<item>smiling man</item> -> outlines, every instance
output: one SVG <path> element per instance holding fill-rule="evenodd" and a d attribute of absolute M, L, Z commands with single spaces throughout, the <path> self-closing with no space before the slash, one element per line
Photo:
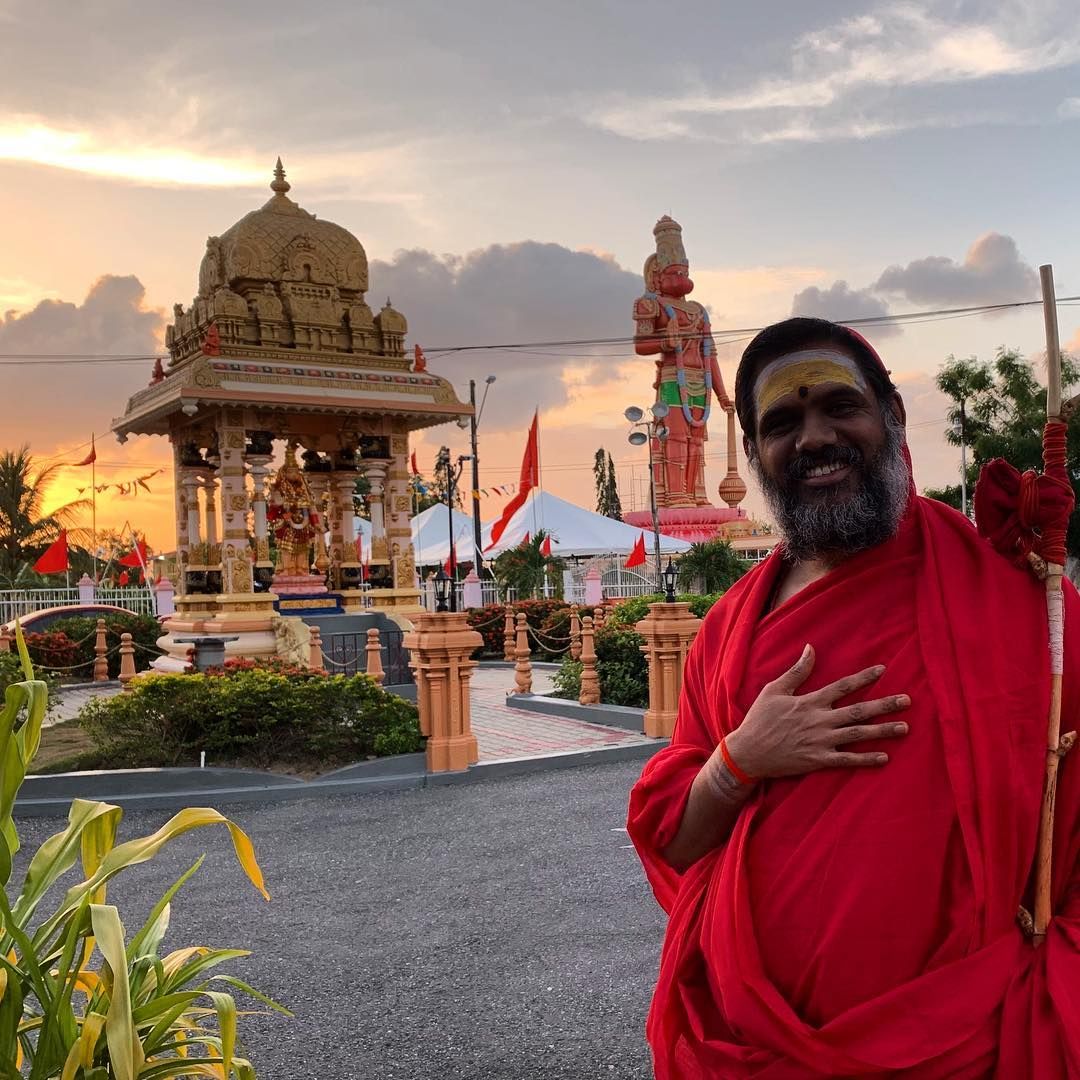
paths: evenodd
<path fill-rule="evenodd" d="M 1056 834 L 1055 915 L 1046 943 L 1036 950 L 1017 924 L 1018 908 L 1027 905 L 1041 796 L 1048 691 L 1045 602 L 1042 584 L 995 553 L 960 514 L 914 493 L 905 439 L 903 405 L 876 351 L 856 332 L 821 320 L 798 318 L 767 328 L 750 343 L 739 366 L 735 395 L 746 451 L 785 540 L 769 560 L 737 583 L 709 613 L 687 660 L 678 722 L 671 745 L 650 760 L 631 796 L 628 827 L 669 923 L 648 1030 L 658 1079 L 792 1080 L 805 1077 L 1080 1078 L 1080 779 L 1070 761 L 1062 770 Z M 1080 704 L 1079 600 L 1067 589 L 1064 731 L 1075 726 Z"/>

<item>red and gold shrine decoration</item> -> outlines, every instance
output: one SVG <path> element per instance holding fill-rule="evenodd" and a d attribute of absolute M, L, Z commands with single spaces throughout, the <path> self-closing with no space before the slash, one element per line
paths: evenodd
<path fill-rule="evenodd" d="M 320 516 L 316 510 L 315 501 L 296 459 L 296 443 L 290 443 L 286 453 L 285 461 L 271 484 L 267 509 L 267 518 L 277 545 L 282 574 L 307 575 L 311 566 L 310 549 L 319 534 Z"/>

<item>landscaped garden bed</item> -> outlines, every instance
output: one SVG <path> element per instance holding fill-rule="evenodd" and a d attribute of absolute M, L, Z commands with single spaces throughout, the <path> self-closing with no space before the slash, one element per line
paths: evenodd
<path fill-rule="evenodd" d="M 76 721 L 44 729 L 37 772 L 189 766 L 206 765 L 257 768 L 306 778 L 371 758 L 416 752 L 423 748 L 416 706 L 383 690 L 366 675 L 335 676 L 275 661 L 239 660 L 205 674 L 148 674 L 136 680 L 128 692 L 94 699 L 84 706 Z M 65 757 L 62 746 L 71 746 L 75 751 Z"/>

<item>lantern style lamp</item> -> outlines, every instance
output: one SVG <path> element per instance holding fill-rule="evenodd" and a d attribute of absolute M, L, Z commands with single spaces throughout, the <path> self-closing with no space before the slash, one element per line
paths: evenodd
<path fill-rule="evenodd" d="M 436 613 L 445 613 L 449 611 L 449 593 L 451 586 L 451 578 L 446 573 L 444 568 L 440 567 L 433 580 L 436 602 Z"/>
<path fill-rule="evenodd" d="M 665 603 L 676 603 L 676 597 L 675 590 L 677 581 L 678 573 L 671 558 L 669 557 L 668 563 L 663 572 L 663 581 L 665 589 Z"/>

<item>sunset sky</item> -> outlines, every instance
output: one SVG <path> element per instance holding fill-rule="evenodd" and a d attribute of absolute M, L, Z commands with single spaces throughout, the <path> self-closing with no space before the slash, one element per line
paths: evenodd
<path fill-rule="evenodd" d="M 604 445 L 616 460 L 625 503 L 640 502 L 644 455 L 626 443 L 625 405 L 649 403 L 652 368 L 622 346 L 439 354 L 445 346 L 627 336 L 655 219 L 668 212 L 681 222 L 697 290 L 717 329 L 755 327 L 796 312 L 841 318 L 1036 299 L 1038 263 L 1053 262 L 1060 296 L 1080 294 L 1078 139 L 1080 132 L 1080 22 L 1068 1 L 859 3 L 707 0 L 663 7 L 626 0 L 285 4 L 46 3 L 0 0 L 0 341 L 5 447 L 28 442 L 38 457 L 77 461 L 97 432 L 100 482 L 125 482 L 167 464 L 164 440 L 142 437 L 120 447 L 105 433 L 131 393 L 148 383 L 153 362 L 14 363 L 30 354 L 153 354 L 161 350 L 166 311 L 191 301 L 205 241 L 266 200 L 274 160 L 280 153 L 300 205 L 355 232 L 371 259 L 371 304 L 391 296 L 436 369 L 467 394 L 467 379 L 496 375 L 482 423 L 482 485 L 514 480 L 529 415 L 540 406 L 543 486 L 591 507 L 593 451 Z M 990 357 L 1000 344 L 1034 354 L 1042 348 L 1041 312 L 1030 307 L 1007 315 L 955 318 L 871 331 L 906 398 L 918 485 L 953 481 L 958 454 L 943 441 L 945 406 L 932 377 L 948 354 Z M 170 477 L 161 475 L 136 497 L 102 497 L 99 524 L 145 528 L 157 548 L 172 548 Z M 464 452 L 464 433 L 449 425 L 415 441 L 423 465 L 443 441 Z M 1062 338 L 1080 347 L 1080 306 L 1061 307 Z M 72 498 L 89 471 L 68 469 L 54 494 Z M 719 352 L 729 386 L 745 336 Z M 713 494 L 724 468 L 717 456 L 706 479 Z"/>

